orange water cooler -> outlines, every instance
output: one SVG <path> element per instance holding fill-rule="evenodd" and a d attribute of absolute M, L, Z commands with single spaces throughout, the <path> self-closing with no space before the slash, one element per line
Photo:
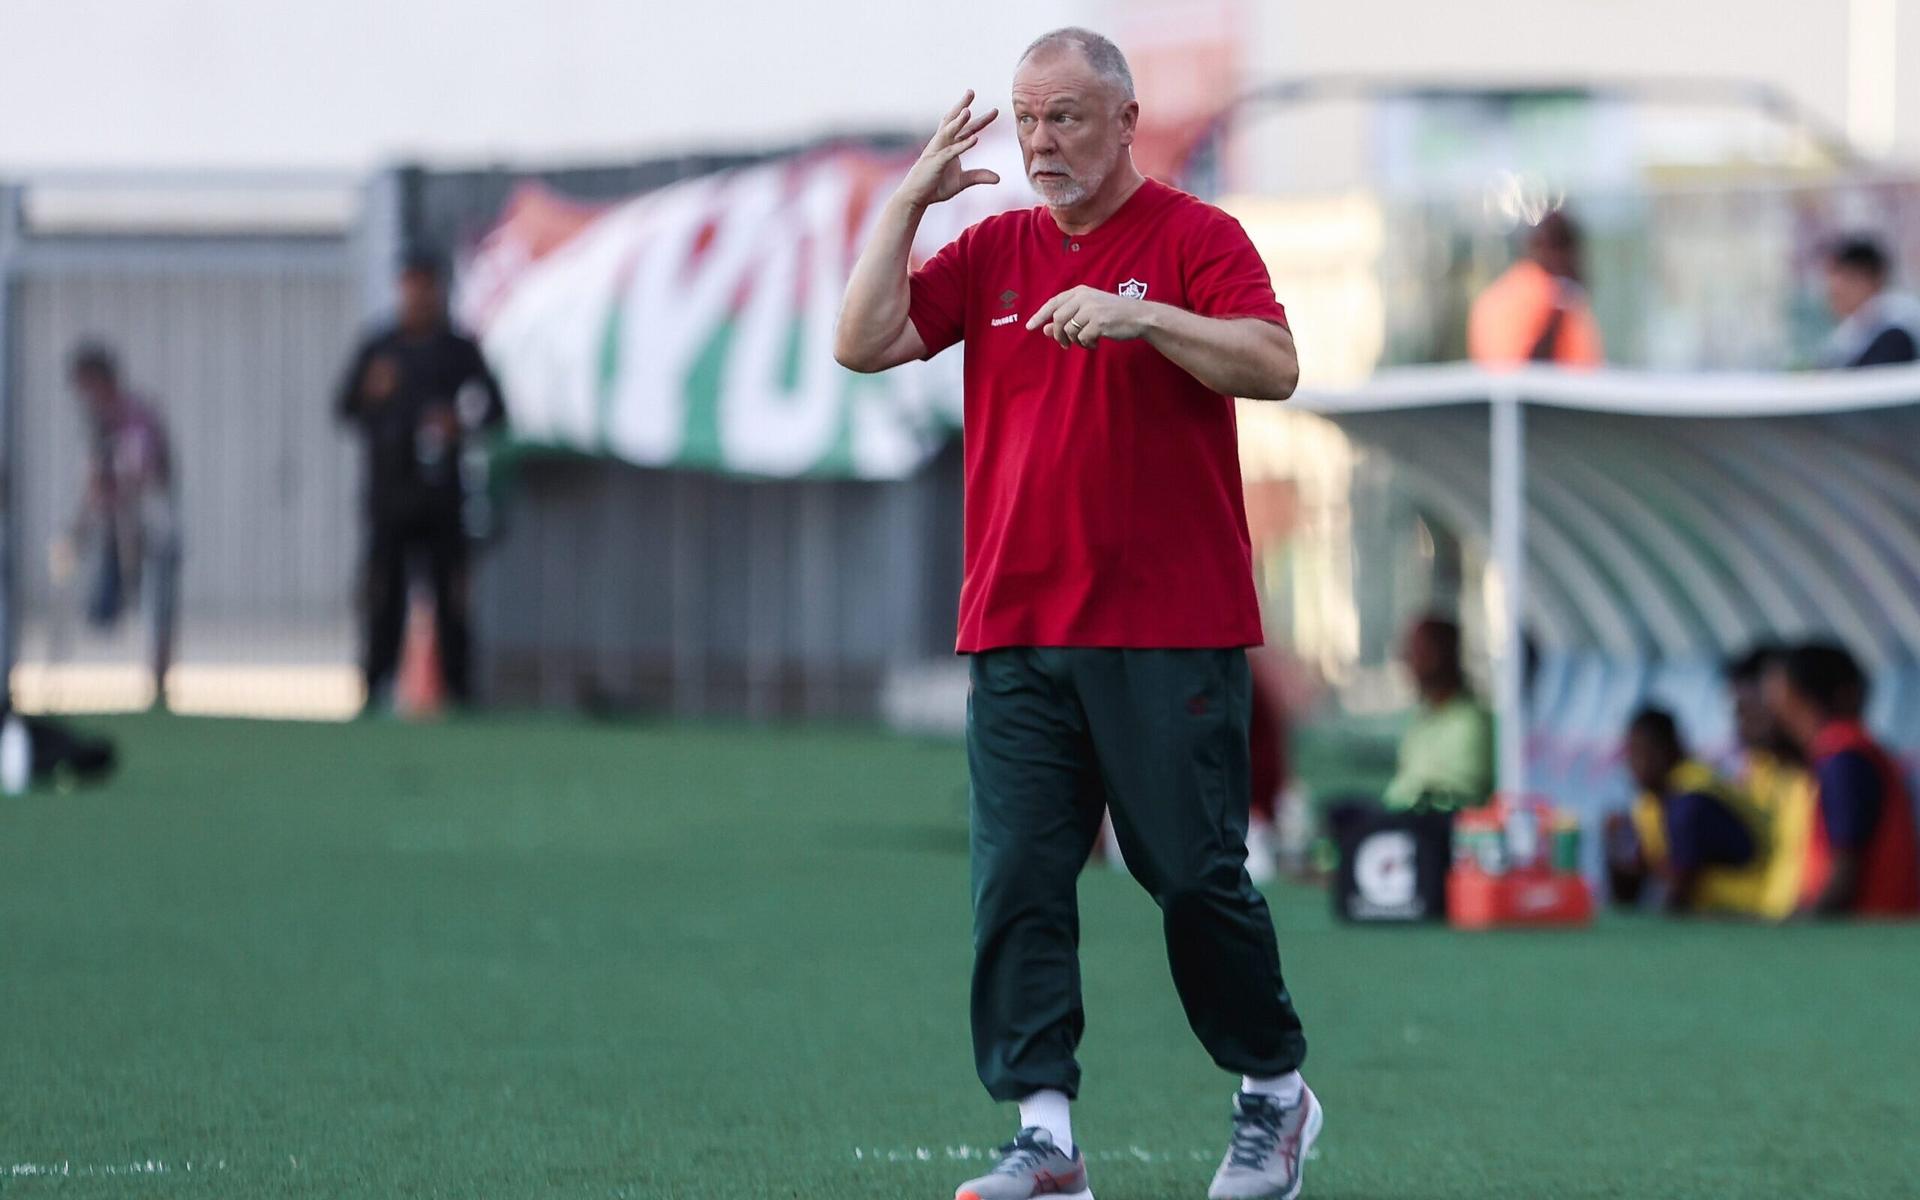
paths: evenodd
<path fill-rule="evenodd" d="M 1455 927 L 1469 929 L 1536 926 L 1581 926 L 1591 922 L 1594 906 L 1591 890 L 1579 870 L 1579 828 L 1577 820 L 1534 796 L 1516 800 L 1498 796 L 1489 806 L 1459 813 L 1454 826 L 1454 856 L 1446 886 L 1448 922 Z"/>

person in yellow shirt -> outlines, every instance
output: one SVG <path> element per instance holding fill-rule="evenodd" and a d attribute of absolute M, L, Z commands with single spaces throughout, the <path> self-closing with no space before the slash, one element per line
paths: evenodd
<path fill-rule="evenodd" d="M 1602 338 L 1581 282 L 1581 233 L 1575 221 L 1562 209 L 1547 213 L 1530 232 L 1526 255 L 1485 288 L 1475 300 L 1469 313 L 1468 350 L 1470 360 L 1488 366 L 1517 366 L 1530 362 L 1576 367 L 1595 367 L 1604 361 Z"/>
<path fill-rule="evenodd" d="M 1784 733 L 1761 693 L 1762 678 L 1781 652 L 1778 647 L 1760 645 L 1728 664 L 1726 674 L 1742 756 L 1735 782 L 1761 814 L 1766 826 L 1768 848 L 1758 912 L 1769 919 L 1782 920 L 1792 916 L 1799 902 L 1809 839 L 1816 808 L 1813 782 L 1798 751 Z"/>
<path fill-rule="evenodd" d="M 1636 715 L 1628 728 L 1625 751 L 1629 769 L 1640 791 L 1623 828 L 1609 829 L 1609 873 L 1616 901 L 1633 903 L 1647 883 L 1657 880 L 1665 885 L 1664 909 L 1670 914 L 1719 913 L 1758 916 L 1764 896 L 1767 857 L 1766 822 L 1751 802 L 1719 778 L 1711 768 L 1687 757 L 1671 713 L 1649 707 Z"/>
<path fill-rule="evenodd" d="M 1397 769 L 1383 796 L 1385 807 L 1398 810 L 1421 806 L 1448 809 L 1476 807 L 1486 802 L 1494 788 L 1494 732 L 1492 715 L 1469 691 L 1462 664 L 1461 632 L 1456 622 L 1430 615 L 1413 624 L 1403 644 L 1404 661 L 1418 691 L 1418 709 L 1400 744 Z"/>

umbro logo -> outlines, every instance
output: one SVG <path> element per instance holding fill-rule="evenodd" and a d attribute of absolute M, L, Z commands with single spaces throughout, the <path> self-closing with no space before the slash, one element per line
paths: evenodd
<path fill-rule="evenodd" d="M 1002 292 L 999 297 L 1003 307 L 1012 307 L 1018 298 L 1018 293 L 1010 289 Z"/>

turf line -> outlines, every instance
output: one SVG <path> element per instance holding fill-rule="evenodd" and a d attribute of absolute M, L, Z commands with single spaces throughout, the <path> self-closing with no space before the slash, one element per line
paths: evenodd
<path fill-rule="evenodd" d="M 129 1163 L 97 1164 L 75 1163 L 70 1160 L 43 1163 L 23 1162 L 0 1167 L 0 1177 L 13 1178 L 54 1177 L 132 1177 L 224 1171 L 227 1167 L 226 1160 L 221 1159 L 211 1163 L 188 1161 L 171 1164 L 163 1160 L 148 1159 Z"/>
<path fill-rule="evenodd" d="M 962 1146 L 892 1148 L 856 1147 L 850 1152 L 854 1161 L 898 1163 L 941 1161 L 995 1161 L 1001 1152 L 991 1147 Z M 1111 1149 L 1085 1152 L 1088 1162 L 1132 1162 L 1152 1164 L 1183 1161 L 1211 1162 L 1219 1157 L 1217 1153 L 1202 1150 L 1174 1151 L 1149 1150 L 1134 1145 L 1122 1150 Z M 1320 1157 L 1319 1147 L 1309 1151 L 1309 1162 Z"/>

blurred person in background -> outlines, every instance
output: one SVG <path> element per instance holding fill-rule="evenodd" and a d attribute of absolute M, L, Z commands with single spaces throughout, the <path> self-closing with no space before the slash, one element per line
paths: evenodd
<path fill-rule="evenodd" d="M 1742 794 L 1719 777 L 1711 768 L 1687 755 L 1671 713 L 1648 707 L 1634 716 L 1625 735 L 1624 755 L 1633 781 L 1640 791 L 1628 814 L 1615 814 L 1609 819 L 1606 840 L 1609 883 L 1616 903 L 1635 903 L 1649 883 L 1658 881 L 1664 888 L 1663 907 L 1668 914 L 1711 913 L 1756 916 L 1763 912 L 1767 881 L 1767 818 Z"/>
<path fill-rule="evenodd" d="M 1439 615 L 1427 615 L 1412 624 L 1403 642 L 1403 660 L 1418 692 L 1416 715 L 1400 742 L 1397 769 L 1383 796 L 1387 808 L 1404 809 L 1420 805 L 1448 810 L 1482 805 L 1490 798 L 1494 787 L 1494 726 L 1491 711 L 1473 695 L 1464 675 L 1459 624 Z"/>
<path fill-rule="evenodd" d="M 1493 713 L 1473 695 L 1464 673 L 1461 629 L 1455 621 L 1435 613 L 1414 620 L 1401 641 L 1401 658 L 1416 690 L 1415 712 L 1398 745 L 1396 770 L 1380 797 L 1357 794 L 1330 799 L 1323 813 L 1327 837 L 1320 850 L 1325 866 L 1337 861 L 1384 813 L 1451 812 L 1483 805 L 1491 798 L 1495 785 L 1495 734 Z"/>
<path fill-rule="evenodd" d="M 1578 224 L 1563 209 L 1547 213 L 1529 233 L 1525 255 L 1476 297 L 1469 314 L 1468 351 L 1471 361 L 1489 366 L 1515 366 L 1533 362 L 1573 367 L 1593 367 L 1605 361 L 1601 335 L 1582 284 L 1582 237 Z"/>
<path fill-rule="evenodd" d="M 878 372 L 965 342 L 965 567 L 957 648 L 971 657 L 968 733 L 975 916 L 972 1020 L 977 1071 L 992 1098 L 1019 1104 L 1021 1128 L 992 1172 L 960 1186 L 966 1200 L 1014 1200 L 1086 1189 L 1085 1161 L 1071 1134 L 1070 1106 L 1082 1077 L 1075 1057 L 1084 1023 L 1078 960 L 1077 880 L 1109 806 L 1128 867 L 1161 907 L 1170 968 L 1190 1024 L 1217 1066 L 1237 1076 L 1231 1149 L 1208 1193 L 1215 1198 L 1294 1196 L 1322 1115 L 1298 1071 L 1307 1045 L 1283 976 L 1270 912 L 1244 866 L 1250 783 L 1250 669 L 1244 648 L 1261 642 L 1231 397 L 1284 400 L 1298 381 L 1295 348 L 1266 269 L 1241 226 L 1217 208 L 1140 174 L 1130 154 L 1140 110 L 1126 60 L 1108 38 L 1071 27 L 1037 38 L 1016 65 L 1012 113 L 1027 175 L 1044 205 L 987 217 L 914 270 L 910 250 L 925 210 L 997 175 L 960 163 L 998 111 L 974 112 L 971 91 L 954 106 L 879 216 L 851 276 L 836 331 L 835 358 L 853 371 Z"/>
<path fill-rule="evenodd" d="M 1768 669 L 1785 651 L 1781 646 L 1759 645 L 1728 664 L 1724 675 L 1731 695 L 1739 755 L 1735 784 L 1767 822 L 1766 882 L 1759 912 L 1772 920 L 1791 916 L 1799 906 L 1803 872 L 1815 809 L 1813 784 L 1797 746 L 1787 737 L 1765 699 L 1761 686 Z"/>
<path fill-rule="evenodd" d="M 1890 260 L 1880 243 L 1871 237 L 1857 236 L 1841 239 L 1830 249 L 1826 262 L 1826 287 L 1829 306 L 1840 323 L 1829 337 L 1820 364 L 1829 368 L 1848 369 L 1912 363 L 1920 359 L 1920 302 L 1889 290 Z"/>
<path fill-rule="evenodd" d="M 174 656 L 181 547 L 175 465 L 168 433 L 154 405 L 124 387 L 116 354 L 102 342 L 86 342 L 75 349 L 69 360 L 69 381 L 83 408 L 90 435 L 87 482 L 80 508 L 68 532 L 52 549 L 52 574 L 57 584 L 73 576 L 83 556 L 91 555 L 95 566 L 86 607 L 88 623 L 103 630 L 115 626 L 133 600 L 144 600 L 150 623 L 149 665 L 153 682 L 153 705 L 165 708 L 167 675 Z"/>
<path fill-rule="evenodd" d="M 1254 647 L 1248 650 L 1251 683 L 1249 737 L 1250 814 L 1246 839 L 1246 869 L 1254 884 L 1270 883 L 1280 871 L 1279 825 L 1282 819 L 1297 815 L 1288 812 L 1286 805 L 1303 803 L 1303 798 L 1287 796 L 1290 774 L 1290 723 L 1286 695 L 1285 666 L 1277 656 Z M 1126 870 L 1126 860 L 1109 813 L 1102 821 L 1093 856 L 1117 870 Z"/>
<path fill-rule="evenodd" d="M 1850 651 L 1836 644 L 1816 643 L 1789 650 L 1767 666 L 1762 693 L 1780 725 L 1810 762 L 1816 790 L 1816 816 L 1812 824 L 1802 882 L 1801 911 L 1818 916 L 1920 916 L 1920 846 L 1911 799 L 1901 770 L 1867 730 L 1862 719 L 1871 682 Z"/>
<path fill-rule="evenodd" d="M 1260 647 L 1248 650 L 1251 686 L 1249 738 L 1250 760 L 1250 815 L 1247 839 L 1247 869 L 1255 883 L 1271 882 L 1278 870 L 1276 838 L 1290 776 L 1290 722 L 1286 691 L 1285 665 L 1279 656 Z"/>
<path fill-rule="evenodd" d="M 407 256 L 398 277 L 398 307 L 394 323 L 369 335 L 354 353 L 338 392 L 338 414 L 359 429 L 366 443 L 366 536 L 362 586 L 366 704 L 373 713 L 391 708 L 413 573 L 424 569 L 433 597 L 440 666 L 446 693 L 457 706 L 472 703 L 469 597 L 470 534 L 465 520 L 473 484 L 465 470 L 469 442 L 505 422 L 500 390 L 475 341 L 451 327 L 442 264 L 434 253 L 418 249 Z"/>

